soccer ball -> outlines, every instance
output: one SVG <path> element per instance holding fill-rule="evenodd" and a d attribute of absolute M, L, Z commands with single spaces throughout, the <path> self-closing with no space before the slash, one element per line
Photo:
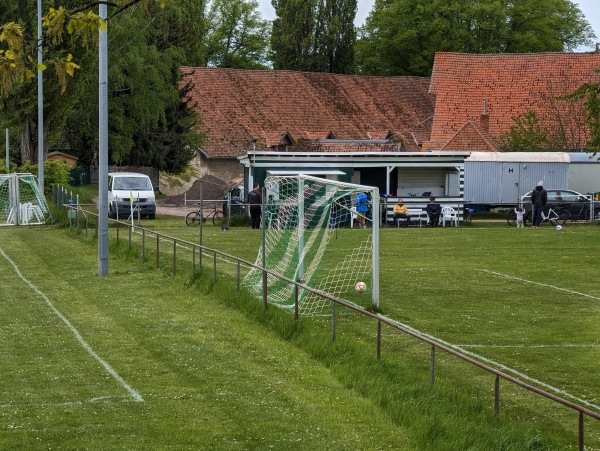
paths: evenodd
<path fill-rule="evenodd" d="M 366 283 L 362 282 L 357 282 L 355 286 L 355 289 L 360 293 L 364 293 L 367 288 L 367 287 Z"/>
<path fill-rule="evenodd" d="M 557 231 L 560 231 L 564 228 L 560 225 L 557 225 L 556 228 Z"/>

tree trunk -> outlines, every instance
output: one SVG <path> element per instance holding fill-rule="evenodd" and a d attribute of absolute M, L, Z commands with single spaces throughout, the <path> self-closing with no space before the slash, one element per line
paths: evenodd
<path fill-rule="evenodd" d="M 32 139 L 31 134 L 31 126 L 30 119 L 28 118 L 24 120 L 23 126 L 21 130 L 21 165 L 27 161 L 34 162 L 34 148 Z"/>

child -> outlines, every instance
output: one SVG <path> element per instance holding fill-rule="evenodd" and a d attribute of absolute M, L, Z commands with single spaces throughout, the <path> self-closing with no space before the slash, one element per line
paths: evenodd
<path fill-rule="evenodd" d="M 524 209 L 521 207 L 517 207 L 514 209 L 516 216 L 516 224 L 517 228 L 524 228 Z"/>

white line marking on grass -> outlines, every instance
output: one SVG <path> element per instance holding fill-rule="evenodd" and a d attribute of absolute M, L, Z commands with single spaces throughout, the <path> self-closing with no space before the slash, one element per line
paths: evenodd
<path fill-rule="evenodd" d="M 575 291 L 551 285 L 529 280 L 505 274 L 500 273 L 493 271 L 483 269 L 479 269 L 479 271 L 484 272 L 500 277 L 519 281 L 527 283 L 541 286 L 554 289 L 572 294 L 597 300 L 600 300 L 600 297 L 594 296 L 588 294 Z"/>
<path fill-rule="evenodd" d="M 141 395 L 124 381 L 120 375 L 103 359 L 102 359 L 82 337 L 77 330 L 63 314 L 57 309 L 46 295 L 31 282 L 23 276 L 18 267 L 4 252 L 0 247 L 0 254 L 10 263 L 17 274 L 28 286 L 42 298 L 51 309 L 65 324 L 75 336 L 77 340 L 90 355 L 99 362 L 114 379 L 121 384 L 134 400 L 140 402 L 144 401 Z"/>
<path fill-rule="evenodd" d="M 458 351 L 464 354 L 489 365 L 502 370 L 507 373 L 511 373 L 519 378 L 530 382 L 538 386 L 544 387 L 546 389 L 554 392 L 566 398 L 569 398 L 590 408 L 600 410 L 600 406 L 596 405 L 576 396 L 573 395 L 561 389 L 555 387 L 517 371 L 500 363 L 469 351 L 460 346 L 452 344 L 436 337 L 422 332 L 408 325 L 382 315 L 381 316 L 417 334 L 430 339 L 436 342 Z"/>

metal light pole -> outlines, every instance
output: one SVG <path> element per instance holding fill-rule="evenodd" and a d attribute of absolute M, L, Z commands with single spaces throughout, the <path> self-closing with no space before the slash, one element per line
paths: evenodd
<path fill-rule="evenodd" d="M 99 177 L 98 200 L 98 273 L 100 277 L 108 275 L 108 170 L 108 53 L 107 28 L 99 30 Z M 107 2 L 99 2 L 99 17 L 106 22 L 107 16 Z"/>
<path fill-rule="evenodd" d="M 37 0 L 37 7 L 38 49 L 38 56 L 37 60 L 38 66 L 38 182 L 40 193 L 44 194 L 44 123 L 43 116 L 44 112 L 43 105 L 43 71 L 40 69 L 43 62 L 42 45 L 43 40 L 42 27 L 42 11 L 41 0 Z"/>
<path fill-rule="evenodd" d="M 9 164 L 9 130 L 10 129 L 6 128 L 6 163 L 7 175 L 10 171 Z"/>

